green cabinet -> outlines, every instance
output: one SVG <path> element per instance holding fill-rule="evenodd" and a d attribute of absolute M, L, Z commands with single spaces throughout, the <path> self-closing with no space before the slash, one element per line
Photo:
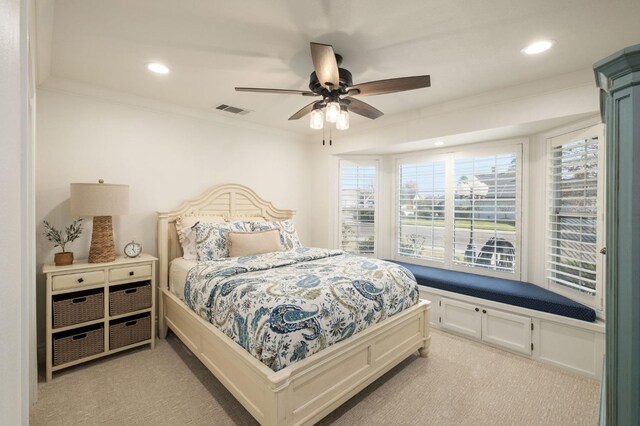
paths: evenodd
<path fill-rule="evenodd" d="M 593 65 L 597 83 L 601 91 L 601 110 L 607 129 L 607 140 L 606 245 L 607 249 L 606 262 L 606 327 L 605 396 L 605 403 L 602 409 L 601 423 L 608 425 L 640 425 L 640 44 L 623 50 Z"/>

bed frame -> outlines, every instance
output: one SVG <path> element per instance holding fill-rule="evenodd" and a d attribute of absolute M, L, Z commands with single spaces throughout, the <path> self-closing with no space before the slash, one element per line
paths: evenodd
<path fill-rule="evenodd" d="M 178 209 L 158 213 L 159 287 L 159 338 L 165 338 L 168 328 L 172 330 L 179 338 L 224 385 L 258 422 L 264 425 L 289 425 L 312 424 L 318 421 L 417 350 L 426 358 L 430 341 L 428 317 L 430 302 L 422 300 L 416 305 L 314 355 L 276 372 L 267 367 L 219 330 L 196 314 L 168 289 L 169 262 L 182 254 L 174 223 L 179 216 L 204 215 L 233 217 L 242 216 L 259 216 L 276 220 L 292 219 L 295 211 L 278 209 L 248 188 L 238 184 L 228 184 L 212 188 L 196 199 L 185 201 Z"/>

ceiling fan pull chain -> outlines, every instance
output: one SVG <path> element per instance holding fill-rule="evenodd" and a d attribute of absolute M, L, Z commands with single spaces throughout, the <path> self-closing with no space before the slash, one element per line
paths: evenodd
<path fill-rule="evenodd" d="M 325 132 L 324 125 L 322 130 L 323 134 L 323 138 L 322 143 L 324 147 L 325 145 Z"/>
<path fill-rule="evenodd" d="M 332 146 L 332 130 L 330 127 L 329 131 L 330 129 L 330 136 L 329 145 Z"/>

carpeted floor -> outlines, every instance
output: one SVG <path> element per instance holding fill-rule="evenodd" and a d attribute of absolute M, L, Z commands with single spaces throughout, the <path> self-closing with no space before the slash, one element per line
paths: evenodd
<path fill-rule="evenodd" d="M 511 354 L 441 332 L 433 331 L 430 355 L 425 359 L 413 355 L 324 419 L 320 424 L 353 425 L 394 425 L 398 424 L 463 425 L 595 425 L 597 418 L 599 383 Z M 39 383 L 39 401 L 32 407 L 30 420 L 32 425 L 211 425 L 256 424 L 252 417 L 181 343 L 175 336 L 171 335 L 166 341 L 159 340 L 155 350 L 141 349 L 80 366 L 58 373 L 50 383 Z"/>

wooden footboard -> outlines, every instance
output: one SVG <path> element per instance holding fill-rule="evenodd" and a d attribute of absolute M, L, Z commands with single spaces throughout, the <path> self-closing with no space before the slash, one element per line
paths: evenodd
<path fill-rule="evenodd" d="M 421 300 L 418 304 L 304 360 L 278 371 L 274 372 L 252 356 L 239 345 L 193 312 L 181 300 L 166 290 L 162 290 L 162 300 L 166 324 L 262 425 L 291 425 L 312 424 L 318 421 L 417 350 L 426 357 L 430 340 L 428 319 L 430 302 Z"/>

